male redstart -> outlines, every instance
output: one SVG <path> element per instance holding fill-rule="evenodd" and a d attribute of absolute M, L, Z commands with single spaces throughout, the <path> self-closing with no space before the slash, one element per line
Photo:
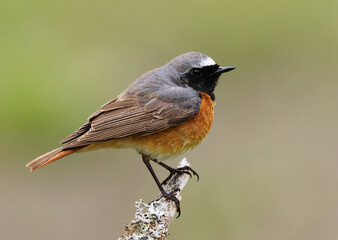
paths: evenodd
<path fill-rule="evenodd" d="M 174 192 L 167 193 L 162 186 L 175 173 L 186 173 L 191 175 L 189 171 L 198 176 L 196 172 L 189 167 L 175 169 L 165 164 L 159 160 L 187 151 L 194 147 L 202 141 L 210 130 L 213 120 L 215 98 L 214 91 L 221 74 L 235 69 L 235 67 L 220 67 L 210 57 L 198 52 L 189 52 L 175 58 L 163 66 L 155 69 L 144 74 L 134 82 L 117 97 L 109 101 L 88 118 L 88 122 L 83 125 L 68 137 L 60 142 L 64 145 L 35 159 L 26 165 L 32 171 L 75 152 L 82 152 L 105 148 L 135 148 L 142 158 L 161 192 L 162 196 L 175 202 L 179 215 L 180 211 L 179 200 L 174 196 Z M 154 161 L 169 171 L 170 175 L 161 184 L 152 168 L 150 161 Z"/>

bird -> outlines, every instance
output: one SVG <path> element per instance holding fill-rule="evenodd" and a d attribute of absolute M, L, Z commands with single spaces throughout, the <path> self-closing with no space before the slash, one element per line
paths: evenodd
<path fill-rule="evenodd" d="M 214 117 L 215 91 L 220 75 L 236 68 L 234 67 L 221 67 L 210 57 L 199 52 L 188 52 L 178 56 L 162 66 L 149 71 L 130 84 L 121 94 L 106 103 L 97 111 L 88 118 L 87 122 L 66 138 L 61 141 L 62 146 L 34 159 L 26 165 L 31 172 L 57 160 L 72 154 L 106 148 L 134 148 L 141 155 L 142 159 L 155 181 L 163 197 L 173 201 L 176 205 L 179 217 L 181 213 L 180 203 L 174 194 L 176 190 L 168 193 L 164 190 L 163 185 L 176 173 L 194 174 L 199 177 L 196 171 L 189 167 L 174 168 L 167 165 L 162 161 L 168 158 L 185 152 L 195 147 L 206 137 L 212 125 Z M 158 179 L 150 162 L 156 163 L 168 170 L 171 174 L 161 183 Z"/>

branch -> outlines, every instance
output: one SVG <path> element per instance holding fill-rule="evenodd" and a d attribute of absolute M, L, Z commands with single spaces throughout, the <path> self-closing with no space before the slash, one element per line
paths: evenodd
<path fill-rule="evenodd" d="M 118 238 L 118 240 L 143 240 L 147 239 L 152 240 L 164 240 L 169 233 L 168 227 L 171 222 L 175 216 L 176 210 L 176 206 L 174 202 L 170 200 L 163 198 L 160 193 L 156 200 L 152 201 L 149 205 L 145 203 L 141 200 L 136 202 L 136 208 L 135 219 L 125 226 L 125 231 L 121 238 Z M 177 188 L 181 190 L 178 190 L 175 195 L 180 201 L 181 199 L 180 193 L 186 184 L 189 178 L 189 174 L 176 174 L 163 186 L 166 192 L 170 192 Z M 180 167 L 191 166 L 187 161 L 185 157 L 178 165 L 179 169 Z"/>

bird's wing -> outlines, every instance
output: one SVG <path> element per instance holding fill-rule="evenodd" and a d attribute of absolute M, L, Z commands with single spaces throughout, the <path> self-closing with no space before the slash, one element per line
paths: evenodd
<path fill-rule="evenodd" d="M 167 102 L 156 98 L 152 99 L 138 96 L 137 97 L 115 98 L 104 105 L 98 111 L 88 118 L 88 122 L 81 127 L 75 132 L 60 143 L 68 143 L 64 148 L 73 148 L 104 141 L 113 140 L 136 135 L 140 136 L 152 134 L 166 129 L 184 122 L 194 116 L 199 111 L 200 103 L 200 98 L 192 99 L 185 99 L 181 101 L 172 102 L 172 101 Z"/>

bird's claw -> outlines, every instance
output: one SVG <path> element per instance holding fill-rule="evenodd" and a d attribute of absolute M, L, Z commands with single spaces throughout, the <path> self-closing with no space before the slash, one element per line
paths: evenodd
<path fill-rule="evenodd" d="M 163 198 L 165 198 L 174 202 L 176 206 L 178 215 L 177 218 L 180 217 L 181 213 L 180 205 L 180 201 L 178 199 L 175 195 L 176 192 L 181 190 L 178 188 L 175 189 L 169 193 L 165 192 L 163 192 L 161 193 Z"/>
<path fill-rule="evenodd" d="M 186 166 L 178 168 L 173 168 L 169 170 L 170 172 L 169 176 L 161 183 L 161 185 L 165 185 L 172 177 L 173 175 L 178 174 L 188 174 L 191 178 L 192 176 L 192 174 L 197 177 L 197 181 L 199 180 L 199 176 L 198 173 L 189 166 Z"/>
<path fill-rule="evenodd" d="M 194 176 L 198 177 L 197 178 L 197 181 L 199 181 L 199 177 L 198 173 L 189 166 L 185 166 L 177 169 L 185 171 L 184 173 L 188 172 L 188 173 L 190 176 L 191 178 L 192 176 L 190 172 L 192 172 Z"/>

